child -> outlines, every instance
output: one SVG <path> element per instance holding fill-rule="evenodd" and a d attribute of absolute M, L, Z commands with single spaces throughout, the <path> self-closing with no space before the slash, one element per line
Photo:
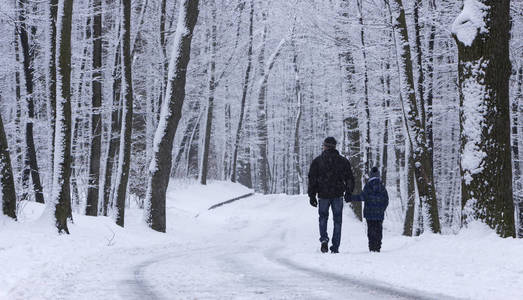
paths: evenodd
<path fill-rule="evenodd" d="M 367 222 L 368 230 L 369 251 L 373 252 L 380 252 L 382 240 L 382 236 L 384 213 L 388 205 L 388 193 L 380 178 L 380 173 L 377 167 L 373 167 L 370 173 L 370 177 L 360 195 L 355 195 L 351 196 L 351 201 L 364 201 L 364 216 Z"/>

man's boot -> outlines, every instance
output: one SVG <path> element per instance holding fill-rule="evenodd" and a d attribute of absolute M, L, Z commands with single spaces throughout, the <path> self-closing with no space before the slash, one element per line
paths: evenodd
<path fill-rule="evenodd" d="M 328 251 L 328 242 L 325 241 L 321 243 L 321 252 L 323 253 L 327 253 Z"/>

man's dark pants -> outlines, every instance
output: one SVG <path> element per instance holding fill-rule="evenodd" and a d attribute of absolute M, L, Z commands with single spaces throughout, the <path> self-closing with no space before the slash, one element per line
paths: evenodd
<path fill-rule="evenodd" d="M 331 250 L 339 251 L 338 250 L 340 244 L 341 236 L 342 219 L 343 203 L 343 196 L 338 198 L 324 199 L 319 198 L 319 204 L 318 208 L 319 212 L 319 220 L 320 242 L 328 242 L 329 238 L 327 232 L 327 226 L 329 214 L 329 208 L 332 207 L 334 226 L 332 238 L 332 245 Z"/>
<path fill-rule="evenodd" d="M 369 250 L 372 251 L 380 251 L 381 247 L 382 241 L 383 220 L 367 220 L 367 230 L 369 246 Z"/>

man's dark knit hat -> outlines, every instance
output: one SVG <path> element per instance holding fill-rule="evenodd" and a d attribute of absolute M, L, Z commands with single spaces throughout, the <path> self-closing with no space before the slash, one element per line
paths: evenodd
<path fill-rule="evenodd" d="M 323 145 L 326 147 L 331 148 L 335 148 L 337 144 L 337 142 L 335 138 L 333 137 L 328 137 L 324 140 Z"/>
<path fill-rule="evenodd" d="M 380 178 L 380 172 L 378 168 L 379 167 L 373 167 L 370 172 L 370 178 Z"/>

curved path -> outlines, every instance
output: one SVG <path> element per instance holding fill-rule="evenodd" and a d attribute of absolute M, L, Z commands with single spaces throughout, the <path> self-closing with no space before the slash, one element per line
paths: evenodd
<path fill-rule="evenodd" d="M 134 267 L 134 282 L 127 282 L 134 291 L 137 299 L 306 299 L 451 299 L 443 295 L 428 295 L 422 292 L 396 288 L 384 283 L 369 283 L 361 280 L 310 268 L 299 264 L 279 254 L 278 248 L 274 248 L 274 239 L 283 241 L 284 231 L 277 235 L 266 231 L 264 238 L 246 241 L 223 241 L 210 247 L 190 249 L 183 254 L 161 255 Z M 268 250 L 265 245 L 273 245 Z M 158 282 L 158 278 L 165 279 Z"/>
<path fill-rule="evenodd" d="M 452 299 L 444 295 L 437 295 L 406 289 L 375 281 L 369 282 L 353 277 L 332 273 L 305 265 L 293 260 L 292 251 L 301 245 L 296 235 L 302 234 L 304 224 L 300 223 L 300 215 L 293 211 L 294 202 L 285 200 L 275 204 L 271 198 L 258 201 L 236 202 L 196 218 L 190 213 L 166 236 L 166 241 L 156 245 L 150 244 L 140 248 L 117 248 L 79 259 L 75 264 L 53 265 L 45 269 L 45 274 L 35 274 L 27 280 L 46 278 L 44 289 L 38 292 L 41 299 L 193 299 Z M 325 256 L 325 264 L 337 263 L 330 254 L 322 254 L 318 252 L 317 256 Z M 21 286 L 18 292 L 11 294 L 23 299 L 25 287 Z M 56 268 L 64 269 L 55 273 Z"/>

